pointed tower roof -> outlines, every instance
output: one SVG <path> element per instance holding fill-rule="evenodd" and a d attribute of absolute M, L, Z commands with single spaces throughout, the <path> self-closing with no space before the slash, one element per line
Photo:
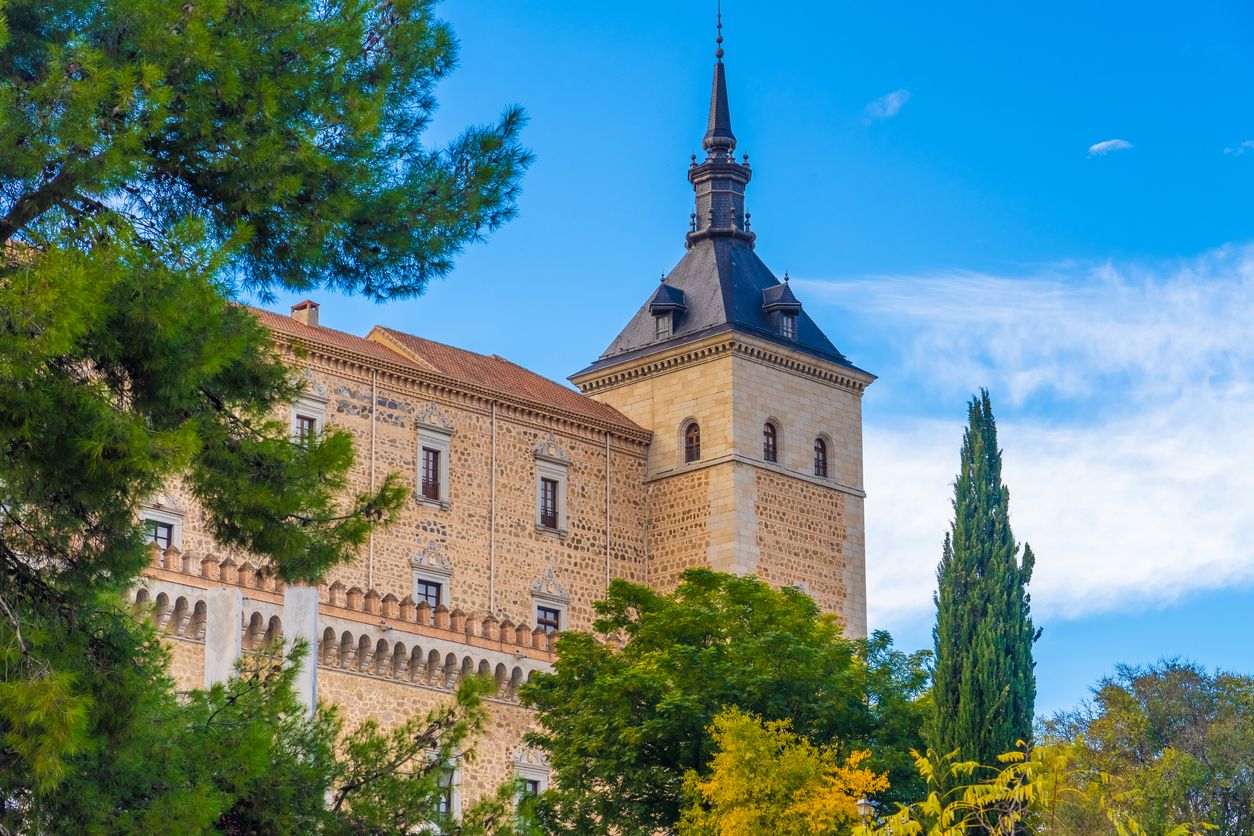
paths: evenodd
<path fill-rule="evenodd" d="M 685 241 L 688 251 L 597 360 L 574 377 L 723 332 L 741 332 L 861 372 L 846 359 L 810 317 L 788 283 L 780 281 L 754 251 L 756 235 L 750 231 L 749 213 L 745 211 L 745 189 L 752 175 L 747 156 L 739 163 L 731 156 L 737 144 L 731 127 L 720 18 L 709 118 L 702 144 L 707 157 L 699 164 L 694 156 L 687 175 L 695 191 L 696 206 Z M 660 316 L 672 317 L 670 328 L 658 328 L 654 318 Z"/>
<path fill-rule="evenodd" d="M 719 33 L 716 38 L 716 59 L 707 130 L 702 145 L 707 152 L 713 153 L 718 149 L 726 149 L 722 152 L 729 156 L 736 146 L 736 140 L 731 128 L 725 70 L 722 61 L 724 53 L 722 46 L 723 39 L 721 33 L 721 10 L 720 10 L 718 26 Z"/>

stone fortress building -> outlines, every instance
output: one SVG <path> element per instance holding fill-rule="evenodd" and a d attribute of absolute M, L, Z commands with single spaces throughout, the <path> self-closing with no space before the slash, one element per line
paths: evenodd
<path fill-rule="evenodd" d="M 460 676 L 484 673 L 497 679 L 490 731 L 473 762 L 454 766 L 447 802 L 453 810 L 517 775 L 538 791 L 548 784 L 544 758 L 520 744 L 532 717 L 516 700 L 518 685 L 551 664 L 554 632 L 591 626 L 592 606 L 615 577 L 669 591 L 683 570 L 695 566 L 758 576 L 774 585 L 799 587 L 840 618 L 850 636 L 866 635 L 861 396 L 875 377 L 851 364 L 829 341 L 792 291 L 757 257 L 744 195 L 752 173 L 746 156 L 737 162 L 721 47 L 717 53 L 703 161 L 694 156 L 687 175 L 697 195 L 684 255 L 598 359 L 571 377 L 578 393 L 498 357 L 481 355 L 380 326 L 361 337 L 319 326 L 317 303 L 301 302 L 289 315 L 255 312 L 307 380 L 306 393 L 289 415 L 294 443 L 328 425 L 352 433 L 358 453 L 350 490 L 367 490 L 390 471 L 407 475 L 413 496 L 390 528 L 375 534 L 356 562 L 333 570 L 318 589 L 285 589 L 265 574 L 254 557 L 225 550 L 210 538 L 199 508 L 175 487 L 142 512 L 152 527 L 153 562 L 136 594 L 168 636 L 179 685 L 196 688 L 227 677 L 240 653 L 298 635 L 312 639 L 315 664 L 302 673 L 303 696 L 342 705 L 350 725 L 371 716 L 386 726 L 445 701 Z"/>

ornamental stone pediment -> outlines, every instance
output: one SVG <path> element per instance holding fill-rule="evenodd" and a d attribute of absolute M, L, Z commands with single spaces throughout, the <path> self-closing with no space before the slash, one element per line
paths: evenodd
<path fill-rule="evenodd" d="M 433 431 L 448 434 L 452 434 L 454 430 L 453 426 L 434 400 L 430 400 L 417 417 L 417 424 L 420 429 Z"/>
<path fill-rule="evenodd" d="M 453 571 L 453 566 L 445 551 L 442 543 L 433 541 L 411 557 L 410 564 L 412 568 L 447 575 L 451 575 Z"/>
<path fill-rule="evenodd" d="M 554 600 L 569 601 L 569 595 L 565 587 L 557 581 L 555 571 L 549 567 L 542 576 L 535 581 L 531 587 L 532 595 Z"/>
<path fill-rule="evenodd" d="M 559 442 L 554 434 L 550 433 L 547 438 L 540 439 L 534 447 L 533 451 L 536 457 L 563 464 L 570 464 L 570 458 L 569 453 Z"/>

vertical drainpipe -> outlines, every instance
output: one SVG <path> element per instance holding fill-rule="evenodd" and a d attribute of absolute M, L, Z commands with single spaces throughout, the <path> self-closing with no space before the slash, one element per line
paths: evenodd
<path fill-rule="evenodd" d="M 496 465 L 497 451 L 497 400 L 492 400 L 491 405 L 491 446 L 490 469 L 490 537 L 489 564 L 489 613 L 494 614 L 496 610 L 495 606 L 496 520 L 496 491 L 497 469 Z"/>
<path fill-rule="evenodd" d="M 376 431 L 377 409 L 377 370 L 372 369 L 371 398 L 370 459 L 370 488 L 372 495 L 376 486 Z M 372 526 L 369 536 L 368 571 L 367 589 L 373 589 L 374 549 L 375 534 Z"/>
<path fill-rule="evenodd" d="M 607 429 L 605 436 L 605 463 L 606 477 L 605 500 L 605 538 L 606 544 L 605 548 L 606 566 L 606 592 L 608 597 L 609 587 L 612 578 L 611 555 L 611 468 L 610 445 L 610 433 Z"/>

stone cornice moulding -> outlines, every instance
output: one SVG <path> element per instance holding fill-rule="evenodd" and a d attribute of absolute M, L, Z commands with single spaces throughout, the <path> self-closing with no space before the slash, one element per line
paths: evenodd
<path fill-rule="evenodd" d="M 799 353 L 789 352 L 772 343 L 755 340 L 748 335 L 722 334 L 676 348 L 660 355 L 647 355 L 625 365 L 571 377 L 572 382 L 586 394 L 606 391 L 659 373 L 686 366 L 707 362 L 730 353 L 822 382 L 859 396 L 875 378 L 869 374 L 853 368 L 825 362 Z"/>
<path fill-rule="evenodd" d="M 713 458 L 685 464 L 660 472 L 644 480 L 646 484 L 662 481 L 666 479 L 685 475 L 709 468 L 729 463 L 744 464 L 782 477 L 795 478 L 817 486 L 826 488 L 855 497 L 865 499 L 867 495 L 865 490 L 843 484 L 832 479 L 819 477 L 800 471 L 788 469 L 781 465 L 769 463 L 738 453 L 733 453 Z"/>
<path fill-rule="evenodd" d="M 489 404 L 494 401 L 549 420 L 565 421 L 574 426 L 609 433 L 622 439 L 644 445 L 651 441 L 652 433 L 642 428 L 629 428 L 549 404 L 525 398 L 510 392 L 451 379 L 443 375 L 414 366 L 406 365 L 407 360 L 389 361 L 364 353 L 278 331 L 271 330 L 276 342 L 299 348 L 310 354 L 318 354 L 327 358 L 352 364 L 368 372 L 389 373 L 398 383 L 427 385 L 436 391 L 454 396 L 472 395 Z"/>

